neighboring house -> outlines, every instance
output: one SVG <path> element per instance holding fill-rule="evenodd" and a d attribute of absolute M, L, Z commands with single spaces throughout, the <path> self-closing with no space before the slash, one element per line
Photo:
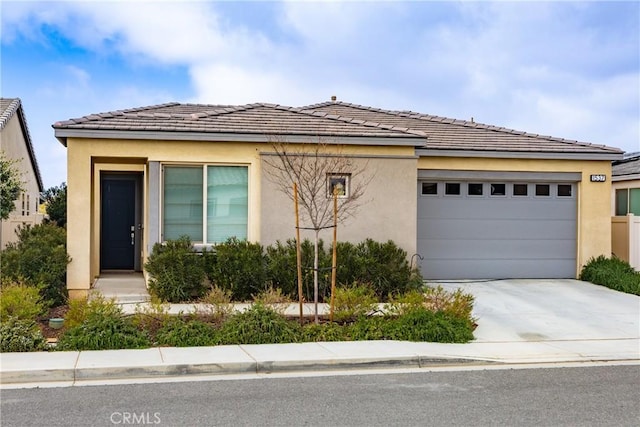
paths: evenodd
<path fill-rule="evenodd" d="M 140 270 L 155 243 L 186 234 L 195 242 L 208 246 L 234 236 L 267 244 L 294 237 L 293 203 L 265 177 L 265 156 L 273 155 L 273 140 L 305 145 L 321 142 L 341 145 L 343 152 L 373 172 L 364 197 L 368 202 L 359 208 L 356 216 L 338 227 L 339 240 L 360 241 L 368 237 L 380 241 L 393 240 L 418 262 L 426 279 L 576 277 L 589 257 L 611 253 L 610 223 L 611 161 L 623 158 L 618 149 L 411 112 L 389 111 L 334 101 L 298 108 L 267 104 L 252 104 L 240 106 L 168 104 L 96 114 L 53 124 L 55 135 L 68 149 L 68 250 L 72 259 L 68 269 L 68 287 L 73 297 L 85 295 L 96 277 L 104 270 Z M 350 170 L 339 170 L 336 174 L 349 176 Z"/>
<path fill-rule="evenodd" d="M 17 161 L 15 166 L 20 172 L 24 190 L 15 202 L 16 208 L 7 220 L 1 221 L 0 234 L 0 249 L 4 249 L 8 243 L 17 241 L 16 229 L 20 226 L 28 224 L 33 225 L 41 223 L 43 219 L 43 215 L 39 211 L 40 194 L 43 190 L 43 185 L 25 116 L 20 98 L 0 98 L 0 149 L 4 154 L 6 158 Z"/>
<path fill-rule="evenodd" d="M 613 162 L 612 175 L 611 211 L 612 217 L 612 250 L 613 254 L 628 262 L 640 272 L 640 152 L 625 154 L 624 159 Z"/>

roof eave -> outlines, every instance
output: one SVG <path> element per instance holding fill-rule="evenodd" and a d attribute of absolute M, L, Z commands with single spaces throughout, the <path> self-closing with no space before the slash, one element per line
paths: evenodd
<path fill-rule="evenodd" d="M 426 141 L 425 137 L 411 136 L 402 137 L 392 136 L 335 135 L 284 134 L 239 133 L 227 132 L 200 132 L 134 131 L 103 130 L 55 128 L 55 136 L 63 145 L 67 147 L 67 138 L 103 139 L 185 141 L 218 142 L 249 142 L 270 143 L 279 141 L 297 143 L 316 143 L 320 140 L 331 144 L 393 146 L 404 146 L 411 147 L 422 146 Z"/>
<path fill-rule="evenodd" d="M 418 148 L 415 153 L 421 157 L 464 157 L 487 158 L 498 158 L 554 160 L 560 159 L 575 160 L 617 160 L 622 158 L 622 152 L 618 153 L 597 152 L 585 151 L 581 152 L 523 151 L 500 151 L 478 150 L 457 150 Z"/>

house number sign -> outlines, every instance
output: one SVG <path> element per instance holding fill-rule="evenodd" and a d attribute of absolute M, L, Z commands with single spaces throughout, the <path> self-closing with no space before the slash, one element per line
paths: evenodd
<path fill-rule="evenodd" d="M 593 182 L 605 182 L 606 180 L 606 175 L 602 174 L 594 174 L 590 175 L 590 181 Z"/>

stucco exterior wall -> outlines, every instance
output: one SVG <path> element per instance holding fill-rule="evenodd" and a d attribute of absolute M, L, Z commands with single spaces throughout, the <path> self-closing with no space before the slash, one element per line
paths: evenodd
<path fill-rule="evenodd" d="M 34 225 L 42 222 L 43 215 L 38 213 L 39 199 L 40 193 L 36 177 L 36 173 L 30 160 L 26 141 L 20 124 L 19 115 L 15 113 L 2 130 L 0 134 L 0 150 L 4 152 L 6 158 L 18 161 L 14 166 L 20 171 L 24 191 L 15 202 L 16 208 L 10 215 L 8 219 L 2 222 L 2 226 L 0 230 L 0 249 L 5 248 L 8 243 L 17 241 L 17 237 L 15 231 L 18 226 L 25 224 L 30 224 Z"/>
<path fill-rule="evenodd" d="M 576 277 L 589 259 L 600 255 L 611 256 L 611 225 L 610 221 L 611 177 L 611 161 L 558 160 L 487 158 L 422 157 L 418 160 L 418 169 L 433 169 L 528 172 L 577 172 L 582 174 L 582 180 L 578 183 L 577 256 Z M 604 174 L 607 178 L 605 182 L 590 182 L 590 174 Z"/>
<path fill-rule="evenodd" d="M 413 149 L 402 148 L 368 147 L 359 150 L 351 149 L 351 155 L 360 156 L 353 158 L 357 168 L 366 165 L 364 176 L 353 176 L 354 182 L 364 179 L 369 181 L 361 199 L 362 203 L 354 211 L 354 215 L 338 225 L 337 233 L 339 241 L 360 242 L 368 238 L 378 241 L 392 240 L 410 256 L 416 252 L 416 218 L 417 200 L 415 196 L 417 177 L 417 158 L 412 154 Z M 293 201 L 281 192 L 273 182 L 263 176 L 262 183 L 261 242 L 264 246 L 295 237 L 295 217 Z M 332 229 L 327 229 L 320 232 L 320 236 L 328 246 L 333 238 Z M 313 239 L 314 232 L 310 230 L 301 230 L 301 238 Z M 311 227 L 311 225 L 301 222 L 299 227 Z M 269 166 L 263 164 L 263 169 Z M 350 171 L 336 171 L 346 173 Z"/>

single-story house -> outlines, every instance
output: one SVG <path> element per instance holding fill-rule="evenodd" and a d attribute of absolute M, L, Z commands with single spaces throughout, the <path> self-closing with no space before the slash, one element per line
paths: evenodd
<path fill-rule="evenodd" d="M 611 230 L 610 223 L 611 161 L 623 158 L 619 149 L 512 130 L 473 122 L 404 111 L 392 111 L 333 101 L 297 108 L 262 103 L 243 105 L 200 105 L 173 103 L 97 114 L 54 123 L 55 135 L 68 149 L 68 251 L 72 259 L 68 269 L 68 286 L 71 296 L 85 295 L 94 279 L 107 270 L 141 270 L 154 244 L 187 233 L 196 244 L 213 245 L 233 235 L 266 245 L 295 236 L 292 202 L 266 177 L 265 157 L 273 155 L 273 141 L 283 141 L 302 147 L 317 143 L 335 144 L 345 154 L 374 172 L 366 188 L 366 204 L 339 228 L 339 240 L 393 240 L 416 261 L 427 279 L 524 278 L 575 278 L 590 257 L 611 253 Z M 335 173 L 348 178 L 350 171 L 341 170 Z"/>
<path fill-rule="evenodd" d="M 20 177 L 23 182 L 23 190 L 15 202 L 15 209 L 6 220 L 0 220 L 0 250 L 5 248 L 8 243 L 17 241 L 16 231 L 19 226 L 28 225 L 35 225 L 42 222 L 44 215 L 39 212 L 40 200 L 40 195 L 44 188 L 29 131 L 23 107 L 20 98 L 0 98 L 0 150 L 8 160 L 15 161 L 14 166 L 20 173 Z"/>
<path fill-rule="evenodd" d="M 613 161 L 612 174 L 611 211 L 612 219 L 612 251 L 614 255 L 630 263 L 636 270 L 640 271 L 640 152 L 625 154 L 622 160 Z"/>

